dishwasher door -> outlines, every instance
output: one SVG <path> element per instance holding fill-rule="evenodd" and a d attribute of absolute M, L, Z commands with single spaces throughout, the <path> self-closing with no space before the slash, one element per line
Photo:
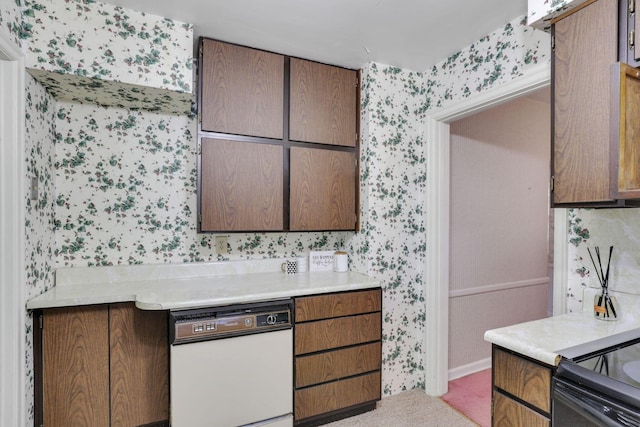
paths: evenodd
<path fill-rule="evenodd" d="M 172 427 L 234 427 L 257 423 L 267 426 L 293 426 L 293 342 L 292 329 L 287 329 L 171 346 L 170 379 L 171 423 Z"/>

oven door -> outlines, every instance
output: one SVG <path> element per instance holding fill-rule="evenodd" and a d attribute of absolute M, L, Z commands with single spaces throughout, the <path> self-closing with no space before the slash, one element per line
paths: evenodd
<path fill-rule="evenodd" d="M 562 361 L 553 380 L 553 404 L 552 415 L 553 425 L 560 426 L 585 427 L 614 426 L 631 426 L 640 427 L 640 407 L 637 401 L 639 390 L 600 374 L 567 361 Z"/>

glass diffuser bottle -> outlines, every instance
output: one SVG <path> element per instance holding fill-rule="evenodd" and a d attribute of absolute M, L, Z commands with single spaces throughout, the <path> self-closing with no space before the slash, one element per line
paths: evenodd
<path fill-rule="evenodd" d="M 609 257 L 607 263 L 606 271 L 603 270 L 599 247 L 595 246 L 595 250 L 598 262 L 597 266 L 589 248 L 587 248 L 597 276 L 601 286 L 601 293 L 596 295 L 594 298 L 594 318 L 602 320 L 618 320 L 620 317 L 620 311 L 616 297 L 609 294 L 608 287 L 609 274 L 611 258 L 613 250 L 613 246 L 610 246 L 609 251 Z"/>

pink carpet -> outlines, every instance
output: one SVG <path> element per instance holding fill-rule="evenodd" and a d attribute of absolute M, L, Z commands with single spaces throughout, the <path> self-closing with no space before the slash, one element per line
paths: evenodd
<path fill-rule="evenodd" d="M 487 369 L 449 382 L 448 387 L 448 393 L 441 397 L 442 399 L 482 427 L 491 427 L 491 369 Z"/>

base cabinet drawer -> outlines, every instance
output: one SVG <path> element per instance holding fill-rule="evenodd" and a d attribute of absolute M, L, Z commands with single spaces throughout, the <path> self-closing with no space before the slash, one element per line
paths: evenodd
<path fill-rule="evenodd" d="M 340 292 L 295 298 L 294 347 L 294 425 L 298 427 L 310 427 L 324 424 L 374 409 L 377 401 L 381 399 L 381 380 L 382 292 L 380 288 L 355 291 Z"/>
<path fill-rule="evenodd" d="M 369 344 L 305 356 L 297 357 L 295 363 L 296 380 L 295 385 L 296 388 L 327 382 L 376 370 L 381 369 L 381 342 L 376 342 Z"/>
<path fill-rule="evenodd" d="M 551 389 L 551 370 L 534 362 L 496 348 L 493 353 L 494 361 L 494 369 L 493 373 L 494 381 L 494 386 L 501 389 L 514 396 L 548 413 L 551 411 L 551 401 L 550 397 Z"/>
<path fill-rule="evenodd" d="M 295 353 L 298 355 L 346 346 L 379 340 L 381 339 L 381 312 L 376 313 L 322 320 L 306 323 L 296 326 L 295 343 Z"/>
<path fill-rule="evenodd" d="M 359 404 L 379 400 L 381 391 L 381 381 L 380 372 L 373 373 L 302 389 L 295 391 L 295 398 L 294 419 L 299 420 Z"/>
<path fill-rule="evenodd" d="M 539 427 L 550 427 L 551 423 L 550 419 L 538 413 L 516 401 L 506 396 L 499 392 L 493 391 L 493 417 L 493 427 L 512 427 L 516 426 Z"/>
<path fill-rule="evenodd" d="M 366 290 L 368 291 L 339 293 L 306 297 L 295 298 L 295 321 L 299 322 L 338 317 L 380 311 L 381 309 L 381 296 L 379 290 Z"/>

